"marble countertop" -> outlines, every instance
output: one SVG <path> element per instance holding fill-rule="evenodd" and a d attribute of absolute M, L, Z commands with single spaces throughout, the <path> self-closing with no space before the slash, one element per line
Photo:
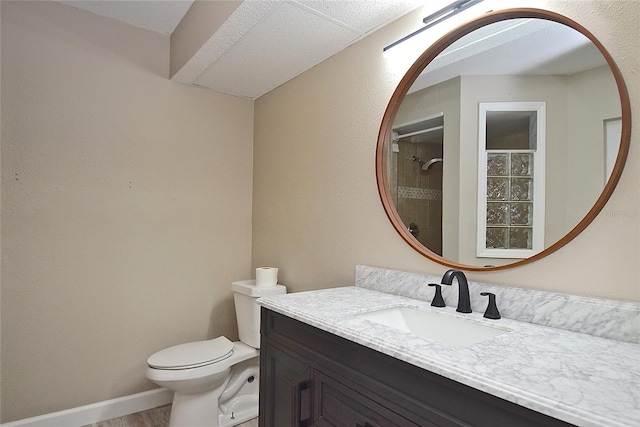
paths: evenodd
<path fill-rule="evenodd" d="M 453 307 L 433 308 L 429 302 L 357 287 L 342 287 L 259 298 L 259 304 L 274 311 L 363 345 L 414 365 L 531 409 L 580 426 L 640 426 L 640 345 L 508 319 L 490 320 L 482 318 L 482 313 L 460 314 Z M 438 310 L 478 322 L 511 329 L 513 331 L 468 347 L 457 347 L 429 340 L 354 316 L 356 314 L 396 306 L 405 306 L 428 310 Z"/>

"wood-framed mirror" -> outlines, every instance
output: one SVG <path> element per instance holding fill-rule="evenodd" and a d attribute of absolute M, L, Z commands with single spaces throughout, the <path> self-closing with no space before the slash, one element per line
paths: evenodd
<path fill-rule="evenodd" d="M 543 10 L 522 8 L 491 12 L 453 29 L 429 47 L 409 69 L 394 92 L 383 117 L 377 143 L 376 174 L 380 197 L 391 223 L 402 238 L 416 251 L 441 265 L 472 271 L 489 271 L 510 268 L 538 260 L 567 244 L 588 226 L 603 208 L 614 190 L 622 173 L 629 148 L 631 127 L 630 103 L 624 80 L 612 57 L 595 37 L 581 25 L 559 14 Z"/>

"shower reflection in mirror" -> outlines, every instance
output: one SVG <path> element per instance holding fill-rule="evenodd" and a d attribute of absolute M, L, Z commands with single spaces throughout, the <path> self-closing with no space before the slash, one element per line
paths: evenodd
<path fill-rule="evenodd" d="M 410 231 L 413 236 L 424 245 L 436 253 L 442 255 L 442 224 L 443 140 L 444 117 L 442 113 L 415 121 L 394 126 L 391 157 L 389 155 L 390 186 L 394 202 L 402 219 L 405 224 L 412 224 L 414 231 L 419 226 L 420 233 Z"/>

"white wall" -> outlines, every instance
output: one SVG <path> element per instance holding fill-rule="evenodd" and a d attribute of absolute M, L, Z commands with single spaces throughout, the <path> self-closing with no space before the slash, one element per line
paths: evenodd
<path fill-rule="evenodd" d="M 146 357 L 165 346 L 221 335 L 237 337 L 230 284 L 234 280 L 250 278 L 253 102 L 173 83 L 168 80 L 169 38 L 56 3 L 2 1 L 2 374 L 2 423 L 139 392 L 157 386 L 144 378 Z"/>

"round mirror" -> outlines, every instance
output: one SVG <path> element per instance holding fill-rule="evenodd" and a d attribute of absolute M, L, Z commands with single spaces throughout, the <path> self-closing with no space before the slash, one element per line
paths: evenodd
<path fill-rule="evenodd" d="M 377 145 L 376 169 L 379 192 L 385 209 L 393 225 L 405 241 L 425 256 L 445 266 L 477 271 L 509 268 L 537 260 L 562 247 L 587 227 L 606 203 L 620 178 L 629 148 L 631 123 L 628 94 L 621 75 L 612 58 L 597 39 L 580 25 L 558 14 L 536 9 L 513 9 L 487 14 L 449 32 L 424 52 L 403 78 L 393 95 L 383 118 Z"/>

